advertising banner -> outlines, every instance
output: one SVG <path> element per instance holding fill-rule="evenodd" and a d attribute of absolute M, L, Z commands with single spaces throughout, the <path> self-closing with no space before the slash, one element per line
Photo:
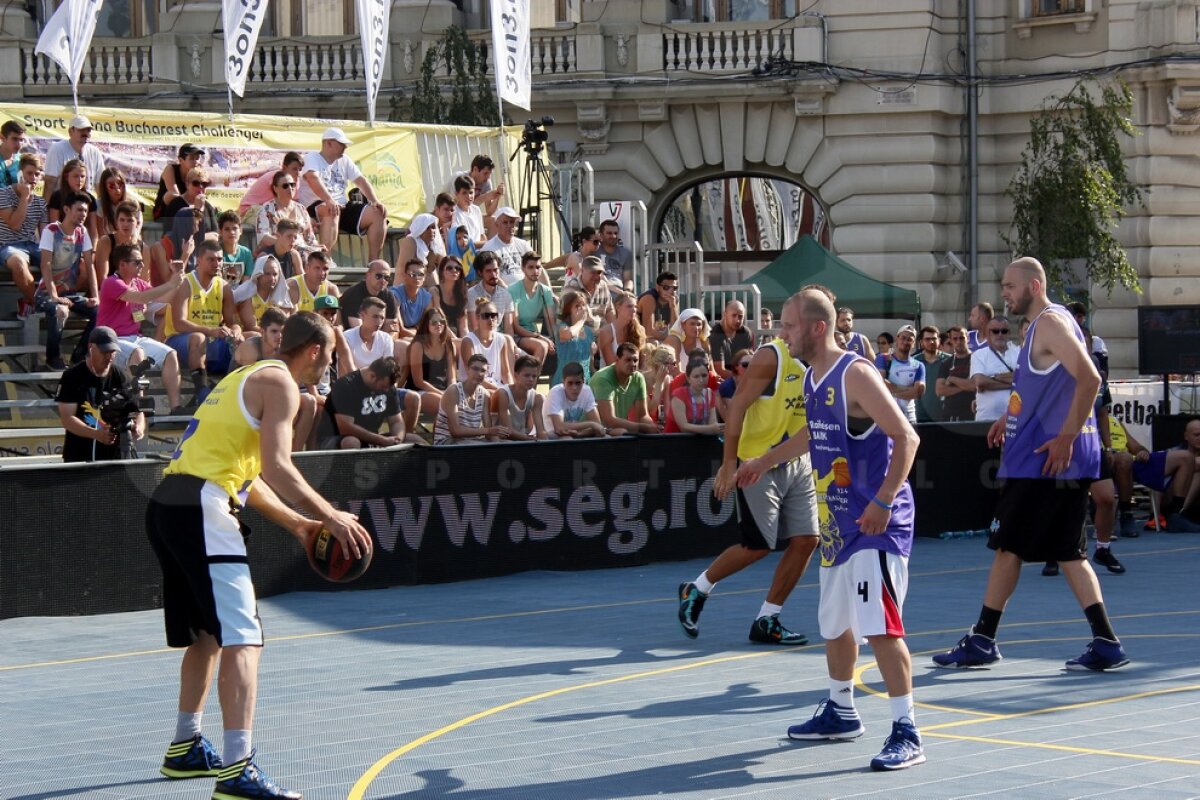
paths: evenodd
<path fill-rule="evenodd" d="M 60 4 L 47 22 L 34 50 L 55 61 L 69 77 L 76 103 L 79 77 L 93 37 L 102 0 L 68 0 Z"/>
<path fill-rule="evenodd" d="M 243 96 L 247 78 L 253 59 L 259 35 L 263 21 L 268 12 L 267 0 L 223 0 L 222 6 L 225 37 L 225 77 L 230 90 L 239 97 Z"/>
<path fill-rule="evenodd" d="M 1159 381 L 1137 381 L 1121 382 L 1113 381 L 1108 384 L 1113 402 L 1109 413 L 1140 443 L 1150 448 L 1152 441 L 1152 427 L 1155 417 L 1165 412 L 1163 383 Z M 1197 413 L 1198 386 L 1194 383 L 1171 383 L 1171 412 L 1178 414 Z"/>
<path fill-rule="evenodd" d="M 373 126 L 375 119 L 376 103 L 387 53 L 387 38 L 389 27 L 391 0 L 356 0 L 356 10 L 361 36 L 367 99 L 368 120 Z"/>
<path fill-rule="evenodd" d="M 498 98 L 526 110 L 531 108 L 531 65 L 529 0 L 491 0 L 491 14 L 493 46 L 492 58 Z"/>

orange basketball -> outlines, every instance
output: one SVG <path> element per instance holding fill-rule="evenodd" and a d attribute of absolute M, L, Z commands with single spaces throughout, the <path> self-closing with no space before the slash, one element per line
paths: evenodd
<path fill-rule="evenodd" d="M 326 528 L 322 528 L 308 539 L 306 549 L 308 560 L 313 570 L 326 580 L 337 583 L 345 583 L 361 577 L 370 565 L 373 554 L 372 548 L 369 544 L 359 559 L 346 558 L 340 543 Z"/>

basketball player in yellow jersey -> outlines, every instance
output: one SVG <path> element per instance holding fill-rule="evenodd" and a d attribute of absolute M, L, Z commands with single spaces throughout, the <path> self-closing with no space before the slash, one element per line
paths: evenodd
<path fill-rule="evenodd" d="M 333 335 L 330 325 L 314 313 L 301 313 L 289 319 L 284 327 L 278 360 L 264 361 L 234 371 L 217 385 L 190 423 L 147 508 L 147 533 L 163 570 L 163 603 L 168 645 L 187 648 L 182 664 L 176 732 L 160 771 L 169 778 L 217 777 L 213 798 L 301 798 L 300 794 L 276 787 L 254 764 L 251 740 L 259 661 L 263 639 L 238 511 L 245 502 L 302 541 L 325 526 L 348 554 L 358 557 L 372 548 L 370 537 L 354 515 L 336 510 L 305 481 L 291 462 L 292 422 L 299 404 L 298 384 L 316 384 L 330 365 Z M 201 732 L 201 714 L 218 661 L 220 673 L 218 687 L 224 727 L 224 746 L 220 756 Z M 284 501 L 308 510 L 317 519 L 308 519 L 293 511 Z"/>
<path fill-rule="evenodd" d="M 316 250 L 308 254 L 304 267 L 303 275 L 293 277 L 288 279 L 289 296 L 296 309 L 300 311 L 315 311 L 315 297 L 326 295 L 341 296 L 338 287 L 327 279 L 330 268 L 328 257 L 324 251 Z"/>
<path fill-rule="evenodd" d="M 783 549 L 771 586 L 748 635 L 752 642 L 782 645 L 803 645 L 808 638 L 785 628 L 778 619 L 784 603 L 802 575 L 817 544 L 818 525 L 814 484 L 808 454 L 776 464 L 765 461 L 772 446 L 796 436 L 807 436 L 803 398 L 804 368 L 790 353 L 788 342 L 781 337 L 757 349 L 732 399 L 724 433 L 724 457 L 714 483 L 714 493 L 721 501 L 735 490 L 742 542 L 728 548 L 693 581 L 679 586 L 679 620 L 687 637 L 698 636 L 697 622 L 704 603 L 717 583 L 765 557 L 773 549 Z M 751 485 L 735 486 L 739 463 L 753 465 L 762 478 Z M 782 319 L 784 337 L 788 334 L 789 312 L 786 305 Z"/>
<path fill-rule="evenodd" d="M 229 370 L 234 350 L 243 338 L 231 287 L 221 278 L 221 247 L 219 242 L 207 239 L 198 244 L 195 270 L 186 274 L 184 282 L 172 296 L 165 315 L 163 335 L 166 343 L 176 351 L 181 364 L 187 364 L 197 393 L 191 404 L 200 404 L 207 390 L 207 374 L 223 375 Z"/>

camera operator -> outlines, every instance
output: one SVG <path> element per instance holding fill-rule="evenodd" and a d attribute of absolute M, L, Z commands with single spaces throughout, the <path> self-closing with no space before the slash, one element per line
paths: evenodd
<path fill-rule="evenodd" d="M 60 418 L 65 429 L 63 459 L 65 463 L 115 460 L 121 457 L 118 441 L 120 429 L 127 426 L 130 436 L 135 440 L 143 437 L 145 430 L 145 417 L 137 408 L 137 387 L 129 373 L 114 364 L 119 347 L 117 334 L 110 327 L 98 326 L 89 335 L 87 358 L 63 372 L 56 397 Z"/>

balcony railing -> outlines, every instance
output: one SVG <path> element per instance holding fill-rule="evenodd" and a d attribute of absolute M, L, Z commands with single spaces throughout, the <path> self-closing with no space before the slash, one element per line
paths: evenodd
<path fill-rule="evenodd" d="M 560 33 L 533 31 L 530 42 L 531 72 L 534 77 L 573 74 L 578 70 L 578 61 L 576 39 L 574 31 Z M 492 41 L 490 32 L 471 33 L 470 39 L 483 49 L 487 65 L 487 74 L 493 74 Z M 443 77 L 450 74 L 443 60 L 441 67 L 441 73 Z"/>
<path fill-rule="evenodd" d="M 662 69 L 667 71 L 714 72 L 745 72 L 753 69 L 770 57 L 793 58 L 793 31 L 791 27 L 768 29 L 737 23 L 702 23 L 683 25 L 666 30 L 662 35 L 663 59 Z"/>
<path fill-rule="evenodd" d="M 335 41 L 323 40 L 284 39 L 260 41 L 256 50 L 248 78 L 250 83 L 293 83 L 362 82 L 365 76 L 360 41 L 355 38 Z"/>
<path fill-rule="evenodd" d="M 80 84 L 111 86 L 146 83 L 152 79 L 151 60 L 151 45 L 149 41 L 135 42 L 106 43 L 95 39 L 80 74 Z M 57 63 L 42 55 L 35 53 L 34 42 L 21 47 L 23 82 L 25 86 L 42 87 L 70 86 L 70 80 Z"/>

